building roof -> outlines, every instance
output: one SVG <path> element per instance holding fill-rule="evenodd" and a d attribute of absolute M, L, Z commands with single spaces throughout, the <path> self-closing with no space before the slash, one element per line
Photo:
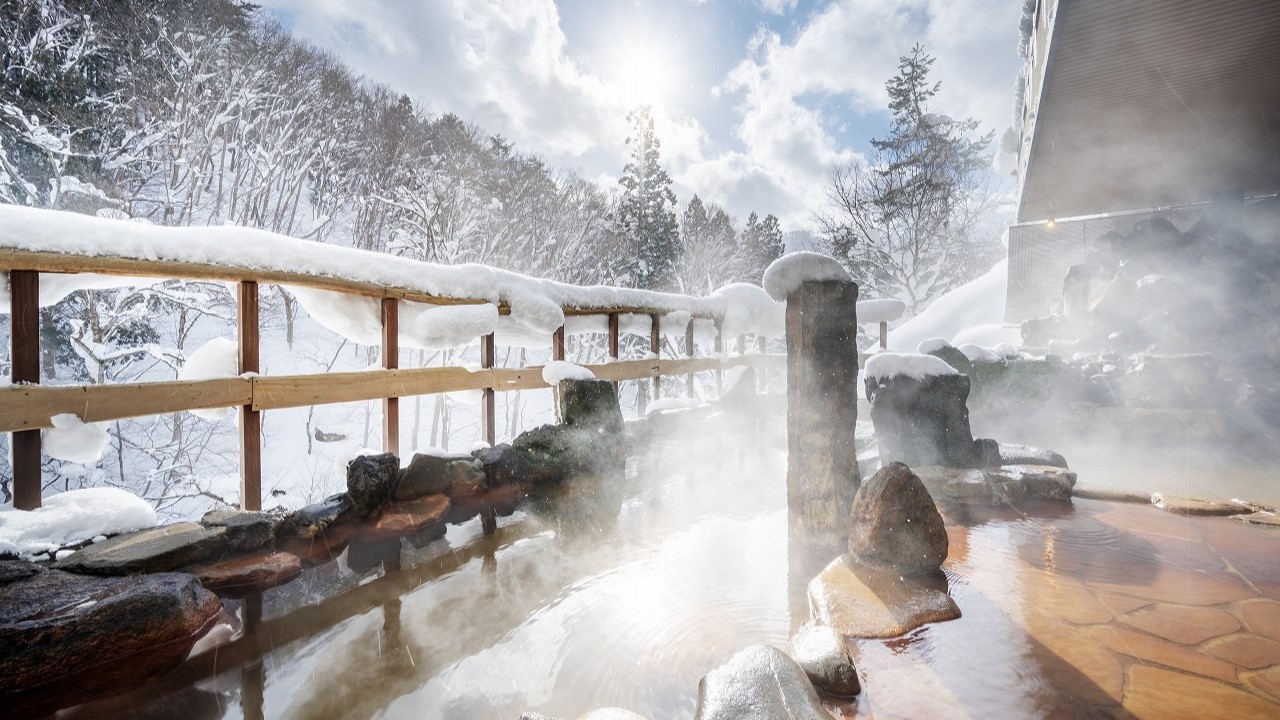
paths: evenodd
<path fill-rule="evenodd" d="M 1280 191 L 1280 0 L 1058 0 L 1050 22 L 1048 50 L 1034 60 L 1039 95 L 1026 109 L 1036 114 L 1024 155 L 1017 221 L 1022 222 L 1209 201 L 1220 190 L 1243 189 L 1247 197 Z"/>

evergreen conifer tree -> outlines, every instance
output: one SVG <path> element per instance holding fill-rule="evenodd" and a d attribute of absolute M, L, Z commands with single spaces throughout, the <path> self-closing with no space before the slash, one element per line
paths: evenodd
<path fill-rule="evenodd" d="M 619 181 L 624 191 L 617 208 L 617 224 L 630 254 L 630 282 L 636 287 L 658 290 L 669 290 L 674 288 L 679 236 L 675 209 L 676 201 L 670 177 L 660 164 L 660 143 L 655 133 L 653 121 L 648 107 L 640 107 L 627 115 L 633 133 L 626 141 L 631 147 L 630 159 Z"/>

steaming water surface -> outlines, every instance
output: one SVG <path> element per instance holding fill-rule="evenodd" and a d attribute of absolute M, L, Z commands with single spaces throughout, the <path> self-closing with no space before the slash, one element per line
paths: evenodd
<path fill-rule="evenodd" d="M 628 471 L 624 505 L 558 522 L 531 511 L 506 520 L 496 536 L 484 539 L 467 525 L 423 550 L 404 550 L 403 570 L 356 572 L 350 566 L 318 568 L 303 578 L 315 588 L 339 582 L 356 601 L 320 601 L 320 611 L 290 610 L 316 599 L 283 594 L 265 598 L 267 621 L 247 638 L 260 649 L 260 664 L 225 647 L 206 678 L 163 680 L 129 700 L 86 706 L 71 717 L 160 717 L 215 718 L 515 718 L 528 709 L 568 719 L 600 706 L 623 706 L 655 720 L 693 717 L 699 678 L 748 643 L 783 645 L 796 622 L 789 605 L 784 453 L 780 448 L 750 442 L 748 449 L 688 436 Z M 1229 520 L 1179 517 L 1146 507 L 1078 500 L 1022 509 L 948 509 L 951 550 L 945 571 L 963 617 L 891 641 L 854 641 L 865 692 L 855 701 L 830 706 L 840 717 L 1008 717 L 1111 716 L 1121 700 L 1141 717 L 1165 717 L 1171 707 L 1214 718 L 1227 706 L 1238 717 L 1280 717 L 1267 673 L 1280 674 L 1280 535 Z M 1179 627 L 1160 613 L 1213 618 L 1212 636 L 1161 637 L 1164 627 Z M 1243 640 L 1275 654 L 1244 664 L 1229 651 Z"/>

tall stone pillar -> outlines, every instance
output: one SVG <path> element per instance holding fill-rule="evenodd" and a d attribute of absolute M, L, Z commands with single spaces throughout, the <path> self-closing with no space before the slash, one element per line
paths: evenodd
<path fill-rule="evenodd" d="M 789 454 L 787 486 L 791 548 L 808 547 L 822 555 L 827 547 L 836 550 L 825 557 L 824 565 L 843 549 L 849 534 L 849 511 L 860 483 L 854 438 L 859 390 L 856 304 L 859 290 L 854 282 L 830 280 L 804 282 L 787 297 L 786 322 L 788 381 L 788 440 Z"/>

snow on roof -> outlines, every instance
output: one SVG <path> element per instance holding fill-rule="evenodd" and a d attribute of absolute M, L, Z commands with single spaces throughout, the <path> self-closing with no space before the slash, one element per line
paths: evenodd
<path fill-rule="evenodd" d="M 931 355 L 923 354 L 881 352 L 872 356 L 867 360 L 864 370 L 864 377 L 877 381 L 893 377 L 908 377 L 919 380 L 934 376 L 959 374 L 957 370 L 941 359 Z"/>
<path fill-rule="evenodd" d="M 548 335 L 565 322 L 562 308 L 577 310 L 639 308 L 662 314 L 680 313 L 684 320 L 671 324 L 687 326 L 689 315 L 722 317 L 727 311 L 726 298 L 699 297 L 608 286 L 575 286 L 475 264 L 443 265 L 291 237 L 252 228 L 229 226 L 201 227 L 164 227 L 116 219 L 0 204 L 0 249 L 62 253 L 81 256 L 189 263 L 251 270 L 299 273 L 321 278 L 333 278 L 403 289 L 439 297 L 508 304 L 512 320 L 534 332 Z M 376 345 L 380 340 L 380 318 L 376 300 L 312 289 L 289 288 L 315 318 L 357 342 Z M 69 276 L 42 274 L 41 303 L 48 306 L 80 287 L 116 287 L 152 284 L 157 280 L 84 274 Z M 8 287 L 0 287 L 0 311 L 8 312 Z M 422 347 L 437 340 L 429 335 L 416 343 Z M 414 337 L 404 337 L 407 346 L 415 346 Z"/>
<path fill-rule="evenodd" d="M 891 322 L 898 319 L 905 310 L 905 302 L 895 299 L 870 299 L 857 302 L 856 307 L 857 319 L 859 323 L 870 323 Z"/>
<path fill-rule="evenodd" d="M 829 256 L 809 251 L 801 251 L 784 255 L 771 263 L 764 273 L 762 283 L 768 294 L 776 300 L 783 301 L 798 289 L 804 282 L 834 280 L 852 282 L 851 276 L 839 262 Z"/>
<path fill-rule="evenodd" d="M 150 504 L 126 491 L 116 488 L 102 487 L 75 490 L 43 498 L 41 508 L 29 511 L 6 508 L 0 511 L 0 553 L 8 552 L 30 558 L 82 540 L 155 526 L 156 514 Z"/>

